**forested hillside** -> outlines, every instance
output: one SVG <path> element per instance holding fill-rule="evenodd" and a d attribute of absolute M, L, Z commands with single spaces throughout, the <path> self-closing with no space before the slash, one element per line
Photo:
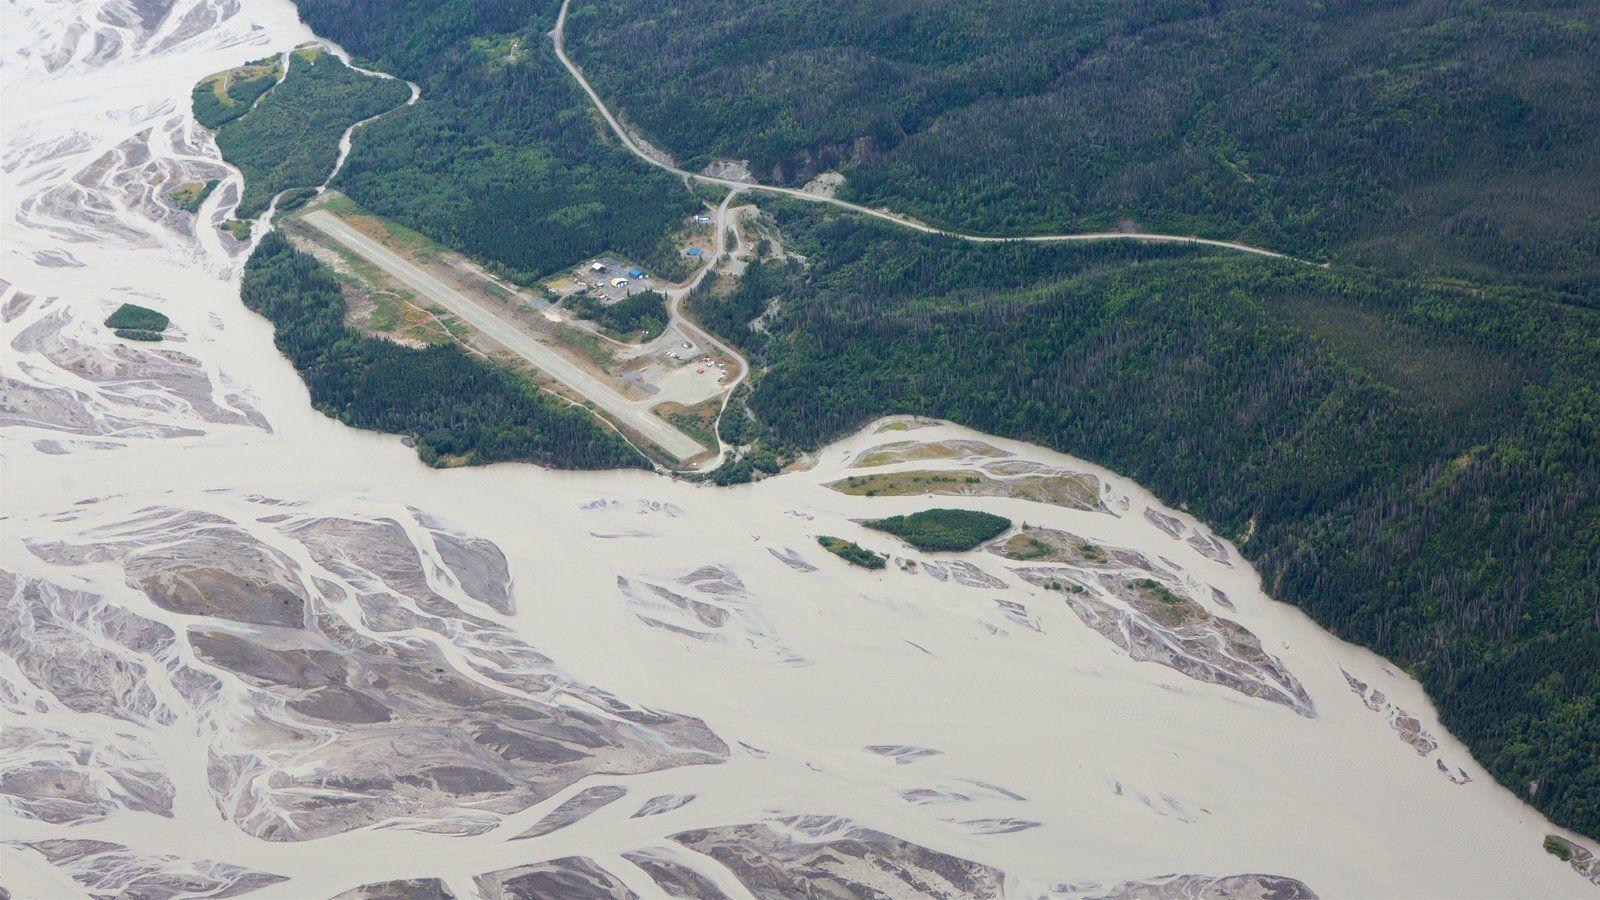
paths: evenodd
<path fill-rule="evenodd" d="M 504 277 L 526 284 L 588 256 L 610 252 L 642 263 L 664 278 L 679 277 L 688 270 L 668 235 L 682 219 L 702 208 L 677 180 L 638 161 L 596 126 L 583 98 L 551 54 L 547 36 L 557 5 L 549 2 L 468 2 L 464 0 L 301 0 L 301 15 L 317 32 L 334 38 L 352 54 L 422 86 L 420 102 L 365 127 L 337 182 L 337 187 L 373 213 L 396 219 L 438 241 L 476 256 Z"/>
<path fill-rule="evenodd" d="M 715 156 L 749 158 L 758 178 L 793 185 L 836 166 L 848 176 L 844 195 L 956 227 L 994 233 L 1091 230 L 1132 222 L 1148 229 L 1238 239 L 1302 256 L 1371 263 L 1406 272 L 1505 277 L 1600 298 L 1600 92 L 1600 15 L 1588 0 L 1358 0 L 1331 4 L 1312 0 L 1041 0 L 899 0 L 889 4 L 818 0 L 713 0 L 685 5 L 636 0 L 574 0 L 567 27 L 569 52 L 612 107 L 691 169 Z"/>
<path fill-rule="evenodd" d="M 1125 474 L 1217 527 L 1258 565 L 1272 596 L 1301 606 L 1334 632 L 1398 660 L 1424 681 L 1448 725 L 1500 779 L 1562 823 L 1600 834 L 1600 318 L 1600 314 L 1511 290 L 1424 289 L 1366 276 L 1244 257 L 1125 245 L 977 247 L 794 204 L 775 207 L 783 234 L 809 266 L 765 264 L 723 301 L 700 297 L 693 307 L 703 322 L 752 352 L 760 370 L 750 404 L 772 441 L 815 447 L 884 414 L 917 412 L 1079 454 Z M 742 325 L 771 304 L 763 332 Z"/>
<path fill-rule="evenodd" d="M 1438 703 L 1445 722 L 1498 778 L 1560 823 L 1600 835 L 1600 311 L 1600 210 L 1592 8 L 1575 3 L 1181 1 L 999 4 L 977 0 L 832 5 L 786 0 L 671 5 L 582 0 L 568 24 L 575 57 L 645 134 L 692 164 L 720 154 L 755 159 L 760 177 L 791 182 L 842 164 L 853 196 L 939 221 L 995 231 L 1117 226 L 1122 220 L 1371 265 L 1325 268 L 1139 244 L 976 246 L 759 196 L 789 256 L 756 263 L 723 299 L 705 291 L 691 306 L 702 322 L 751 352 L 756 371 L 748 401 L 759 422 L 725 416 L 724 437 L 764 445 L 715 480 L 737 480 L 787 447 L 812 448 L 883 413 L 924 413 L 1078 454 L 1131 476 L 1234 538 L 1277 596 L 1414 671 Z M 696 204 L 683 185 L 622 153 L 553 61 L 546 36 L 555 2 L 299 0 L 307 22 L 360 57 L 423 84 L 424 101 L 363 131 L 340 184 L 363 204 L 521 277 L 556 270 L 604 248 L 645 260 L 673 258 L 665 234 Z"/>

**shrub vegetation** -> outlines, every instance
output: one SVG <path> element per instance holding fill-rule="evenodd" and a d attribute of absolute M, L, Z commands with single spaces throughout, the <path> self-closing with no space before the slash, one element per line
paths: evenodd
<path fill-rule="evenodd" d="M 872 570 L 879 570 L 885 567 L 887 559 L 884 555 L 868 550 L 853 542 L 831 536 L 818 536 L 818 542 L 822 547 L 853 565 Z"/>

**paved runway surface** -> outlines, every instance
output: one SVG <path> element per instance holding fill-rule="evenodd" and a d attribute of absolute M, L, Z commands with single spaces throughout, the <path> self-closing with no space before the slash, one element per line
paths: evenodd
<path fill-rule="evenodd" d="M 473 301 L 449 285 L 323 210 L 316 210 L 304 216 L 303 221 L 379 267 L 428 300 L 441 306 L 510 352 L 517 354 L 587 399 L 622 426 L 639 434 L 680 461 L 706 452 L 705 448 L 637 403 L 630 401 L 587 371 L 529 335 L 489 307 Z"/>

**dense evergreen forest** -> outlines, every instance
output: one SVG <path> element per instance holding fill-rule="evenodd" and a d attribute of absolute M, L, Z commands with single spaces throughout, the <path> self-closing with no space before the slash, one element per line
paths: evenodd
<path fill-rule="evenodd" d="M 416 440 L 420 457 L 430 465 L 525 460 L 562 468 L 597 468 L 643 466 L 646 462 L 620 438 L 602 428 L 590 413 L 542 394 L 517 375 L 468 356 L 453 345 L 435 345 L 421 351 L 365 335 L 344 324 L 345 302 L 340 284 L 326 266 L 298 250 L 278 231 L 265 235 L 247 264 L 241 292 L 246 305 L 274 322 L 277 347 L 289 358 L 310 389 L 312 403 L 325 414 L 356 427 L 409 435 Z"/>
<path fill-rule="evenodd" d="M 319 50 L 310 49 L 293 52 L 287 76 L 248 112 L 219 126 L 216 143 L 227 161 L 240 169 L 246 181 L 235 215 L 240 219 L 251 218 L 265 210 L 275 195 L 284 190 L 313 188 L 321 184 L 336 164 L 340 136 L 349 125 L 401 105 L 409 95 L 409 88 L 398 80 L 377 78 L 354 71 L 335 56 Z"/>
<path fill-rule="evenodd" d="M 160 332 L 166 330 L 171 320 L 164 314 L 149 308 L 129 303 L 123 303 L 105 320 L 104 324 L 114 329 Z"/>
<path fill-rule="evenodd" d="M 112 328 L 115 335 L 125 339 L 153 342 L 163 341 L 163 333 L 171 322 L 164 313 L 134 304 L 124 303 L 103 322 L 108 327 Z"/>
<path fill-rule="evenodd" d="M 975 246 L 762 196 L 788 252 L 753 265 L 726 296 L 704 290 L 690 311 L 754 358 L 748 416 L 724 416 L 723 438 L 760 446 L 713 479 L 738 482 L 887 413 L 924 413 L 1078 454 L 1126 474 L 1217 527 L 1261 569 L 1269 593 L 1405 666 L 1426 685 L 1446 724 L 1498 778 L 1560 823 L 1600 835 L 1600 237 L 1595 21 L 1589 6 L 1557 2 L 1174 0 L 1027 4 L 934 0 L 878 5 L 765 0 L 685 6 L 582 0 L 569 23 L 574 56 L 644 134 L 693 164 L 720 154 L 754 159 L 760 176 L 791 183 L 842 166 L 850 195 L 946 223 L 997 232 L 1137 225 L 1225 237 L 1366 266 L 1328 269 L 1171 247 L 1124 244 Z M 359 56 L 423 85 L 423 101 L 362 131 L 340 186 L 364 205 L 524 279 L 611 249 L 671 276 L 680 264 L 666 235 L 698 204 L 681 184 L 622 153 L 556 65 L 546 39 L 556 2 L 299 0 L 306 21 Z"/>
<path fill-rule="evenodd" d="M 587 293 L 573 296 L 564 301 L 563 305 L 576 315 L 597 324 L 608 334 L 617 339 L 647 341 L 659 335 L 667 325 L 669 320 L 665 297 L 658 292 L 645 290 L 613 303 L 606 303 L 598 297 Z"/>
<path fill-rule="evenodd" d="M 634 260 L 664 279 L 680 278 L 689 271 L 669 233 L 702 206 L 677 180 L 638 161 L 598 126 L 584 99 L 551 53 L 547 36 L 558 4 L 547 2 L 468 2 L 464 0 L 303 0 L 298 5 L 306 22 L 367 62 L 420 84 L 420 102 L 365 128 L 337 181 L 337 187 L 373 213 L 393 218 L 440 242 L 473 255 L 510 280 L 526 284 L 588 256 L 611 254 Z"/>
<path fill-rule="evenodd" d="M 971 550 L 1011 528 L 1012 522 L 1004 517 L 980 511 L 948 508 L 938 508 L 862 522 L 865 527 L 883 531 L 901 538 L 918 549 L 928 552 L 962 552 Z"/>
<path fill-rule="evenodd" d="M 1377 264 L 1412 273 L 1501 276 L 1600 298 L 1600 88 L 1600 16 L 1590 0 L 1358 0 L 1330 4 L 1317 0 L 899 0 L 889 4 L 825 0 L 707 0 L 687 5 L 649 0 L 574 0 L 567 26 L 569 52 L 613 109 L 690 169 L 715 157 L 747 158 L 758 178 L 793 185 L 834 167 L 848 175 L 845 196 L 965 229 L 1004 234 L 1113 228 L 1126 220 L 1152 230 L 1238 239 L 1297 255 Z"/>
<path fill-rule="evenodd" d="M 917 412 L 1061 449 L 1120 471 L 1219 528 L 1258 566 L 1272 596 L 1299 605 L 1336 633 L 1401 662 L 1424 682 L 1447 724 L 1500 779 L 1559 821 L 1592 834 L 1600 827 L 1600 313 L 1515 289 L 1424 288 L 1339 270 L 1137 245 L 969 245 L 796 204 L 774 206 L 783 233 L 809 265 L 770 261 L 724 300 L 703 293 L 690 307 L 704 323 L 751 352 L 760 376 L 748 401 L 768 440 L 815 447 L 884 414 Z M 771 305 L 763 331 L 743 325 Z"/>

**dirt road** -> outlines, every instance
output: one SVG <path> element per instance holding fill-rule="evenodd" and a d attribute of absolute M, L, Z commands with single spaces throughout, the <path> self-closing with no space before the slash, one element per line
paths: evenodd
<path fill-rule="evenodd" d="M 563 0 L 555 26 L 550 33 L 557 58 L 577 82 L 609 126 L 627 148 L 647 163 L 685 178 L 736 189 L 779 194 L 808 202 L 824 203 L 897 224 L 925 233 L 941 235 L 977 243 L 997 243 L 1011 241 L 1042 243 L 1118 240 L 1201 245 L 1273 258 L 1299 260 L 1281 253 L 1240 243 L 1189 236 L 1136 232 L 1099 232 L 1008 237 L 971 234 L 934 227 L 894 213 L 795 189 L 734 180 L 688 171 L 665 161 L 646 151 L 625 129 L 565 52 L 564 43 L 564 28 L 570 0 Z"/>
<path fill-rule="evenodd" d="M 742 354 L 703 329 L 682 313 L 681 306 L 683 301 L 713 269 L 725 253 L 730 252 L 727 247 L 727 234 L 730 229 L 729 208 L 739 191 L 730 190 L 714 212 L 714 247 L 709 259 L 690 280 L 679 286 L 665 291 L 670 322 L 702 346 L 712 346 L 727 357 L 737 361 L 738 370 L 733 379 L 728 383 L 722 396 L 722 409 L 724 413 L 733 393 L 749 374 L 749 362 Z M 718 445 L 718 457 L 704 468 L 713 468 L 725 459 L 731 448 L 721 440 L 720 428 L 716 428 Z"/>
<path fill-rule="evenodd" d="M 646 405 L 627 399 L 588 371 L 524 332 L 520 326 L 487 306 L 477 302 L 323 210 L 307 213 L 302 221 L 386 271 L 423 297 L 453 313 L 481 334 L 550 375 L 599 408 L 615 422 L 646 439 L 680 461 L 705 453 L 706 449 L 674 427 L 650 413 Z"/>

